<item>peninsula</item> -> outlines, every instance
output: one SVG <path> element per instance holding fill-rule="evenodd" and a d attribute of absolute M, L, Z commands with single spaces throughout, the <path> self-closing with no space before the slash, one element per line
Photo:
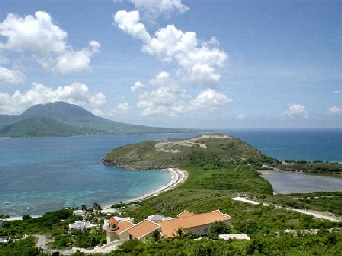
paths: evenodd
<path fill-rule="evenodd" d="M 258 164 L 265 162 L 274 162 L 275 160 L 267 156 L 248 144 L 236 138 L 220 134 L 212 134 L 210 135 L 204 135 L 188 139 L 171 139 L 164 141 L 148 141 L 113 149 L 106 154 L 102 161 L 105 164 L 110 164 L 129 169 L 161 169 L 177 167 L 188 164 L 197 164 L 203 162 L 209 163 L 215 165 L 219 165 L 225 163 L 237 164 L 241 163 Z"/>
<path fill-rule="evenodd" d="M 18 239 L 25 234 L 31 235 L 41 233 L 52 239 L 44 244 L 40 234 L 37 244 L 34 237 L 19 240 L 12 246 L 0 247 L 0 254 L 8 255 L 12 251 L 22 252 L 23 246 L 34 252 L 26 255 L 46 255 L 60 251 L 66 254 L 103 256 L 106 252 L 110 255 L 267 255 L 336 255 L 342 249 L 341 214 L 341 193 L 329 193 L 274 195 L 271 184 L 260 176 L 257 170 L 280 163 L 275 159 L 271 158 L 239 139 L 219 134 L 204 135 L 189 139 L 171 139 L 164 141 L 152 141 L 129 145 L 113 149 L 104 156 L 101 162 L 129 169 L 167 169 L 173 173 L 173 179 L 164 188 L 128 202 L 120 202 L 103 211 L 96 202 L 91 209 L 84 205 L 78 211 L 83 216 L 75 215 L 75 209 L 65 209 L 55 212 L 47 213 L 36 219 L 27 216 L 21 221 L 14 221 L 5 225 L 0 231 L 1 237 L 8 237 L 14 233 Z M 214 214 L 213 213 L 229 216 L 229 225 L 218 223 L 196 221 L 192 223 L 192 219 Z M 203 227 L 198 233 L 193 231 L 196 225 Z M 173 224 L 170 236 L 165 229 Z M 249 240 L 239 240 L 243 233 Z M 186 217 L 189 221 L 185 223 L 180 217 Z M 225 241 L 223 237 L 230 237 L 230 241 Z M 32 248 L 41 247 L 44 252 Z M 100 228 L 101 223 L 108 223 Z M 212 225 L 207 230 L 205 225 Z M 69 227 L 85 227 L 77 229 Z"/>

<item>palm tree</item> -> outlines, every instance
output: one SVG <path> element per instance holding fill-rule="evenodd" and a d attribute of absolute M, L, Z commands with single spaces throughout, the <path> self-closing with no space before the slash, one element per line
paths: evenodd
<path fill-rule="evenodd" d="M 102 210 L 101 206 L 96 202 L 94 202 L 93 205 L 93 209 L 97 211 L 98 211 Z"/>
<path fill-rule="evenodd" d="M 82 204 L 81 206 L 81 210 L 87 212 L 87 208 L 86 204 Z"/>

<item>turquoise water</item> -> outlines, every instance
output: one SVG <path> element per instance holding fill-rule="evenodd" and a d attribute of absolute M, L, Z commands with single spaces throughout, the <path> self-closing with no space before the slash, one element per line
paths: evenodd
<path fill-rule="evenodd" d="M 106 205 L 135 198 L 169 183 L 171 177 L 168 172 L 159 170 L 143 171 L 130 171 L 101 164 L 99 160 L 112 148 L 147 140 L 166 139 L 170 137 L 178 137 L 193 136 L 197 134 L 158 134 L 160 135 L 126 136 L 86 136 L 63 138 L 0 138 L 0 212 L 16 216 L 27 214 L 27 207 L 30 207 L 30 214 L 41 214 L 47 211 L 55 210 L 67 207 L 78 207 L 84 204 L 91 206 L 95 202 Z"/>
<path fill-rule="evenodd" d="M 221 132 L 241 139 L 247 142 L 266 154 L 281 160 L 319 160 L 335 162 L 342 162 L 342 129 L 239 129 L 241 130 L 233 129 L 231 130 L 222 130 Z"/>
<path fill-rule="evenodd" d="M 157 170 L 151 171 L 130 171 L 100 164 L 101 158 L 112 148 L 148 140 L 157 140 L 171 138 L 187 138 L 200 135 L 195 133 L 180 133 L 178 134 L 163 134 L 116 136 L 85 136 L 65 138 L 0 138 L 0 214 L 4 213 L 13 216 L 19 216 L 27 213 L 27 207 L 31 207 L 29 214 L 41 214 L 47 211 L 56 210 L 65 207 L 76 207 L 85 204 L 89 206 L 96 202 L 102 205 L 107 205 L 135 198 L 164 185 L 170 181 L 170 174 L 164 171 Z M 335 161 L 342 162 L 342 130 L 332 129 L 294 129 L 290 130 L 223 130 L 219 132 L 239 138 L 256 147 L 264 153 L 282 160 L 286 159 Z"/>

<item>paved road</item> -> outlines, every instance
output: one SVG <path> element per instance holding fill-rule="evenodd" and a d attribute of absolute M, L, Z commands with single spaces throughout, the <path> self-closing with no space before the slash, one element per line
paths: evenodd
<path fill-rule="evenodd" d="M 34 235 L 37 239 L 36 247 L 41 248 L 44 250 L 46 250 L 47 249 L 46 244 L 46 236 L 44 235 Z"/>
<path fill-rule="evenodd" d="M 324 219 L 334 222 L 337 222 L 342 221 L 341 218 L 337 218 L 333 216 L 328 215 L 325 213 L 321 212 L 317 212 L 305 210 L 292 208 L 285 208 L 288 210 L 299 212 L 307 215 L 311 215 L 317 218 Z M 231 199 L 234 199 L 232 200 L 240 201 L 256 205 L 261 203 L 258 202 L 250 200 L 240 197 L 236 197 Z M 267 206 L 270 204 L 264 203 L 261 205 Z"/>

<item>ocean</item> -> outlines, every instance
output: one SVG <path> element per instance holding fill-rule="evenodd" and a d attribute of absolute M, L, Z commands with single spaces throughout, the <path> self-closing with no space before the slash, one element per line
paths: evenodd
<path fill-rule="evenodd" d="M 171 134 L 128 135 L 110 136 L 81 136 L 65 138 L 0 138 L 0 214 L 8 214 L 12 216 L 20 216 L 28 213 L 32 215 L 38 214 L 67 207 L 79 207 L 83 204 L 90 206 L 95 202 L 104 205 L 110 205 L 117 202 L 133 199 L 168 183 L 170 179 L 170 173 L 160 170 L 138 171 L 130 171 L 101 164 L 101 158 L 112 148 L 148 140 L 164 140 L 168 138 L 186 138 L 196 136 L 200 133 L 178 133 Z M 230 130 L 219 130 L 218 132 L 236 137 L 247 142 L 266 154 L 281 160 L 289 159 L 300 160 L 320 160 L 338 162 L 342 162 L 342 130 L 334 129 L 234 129 Z"/>

